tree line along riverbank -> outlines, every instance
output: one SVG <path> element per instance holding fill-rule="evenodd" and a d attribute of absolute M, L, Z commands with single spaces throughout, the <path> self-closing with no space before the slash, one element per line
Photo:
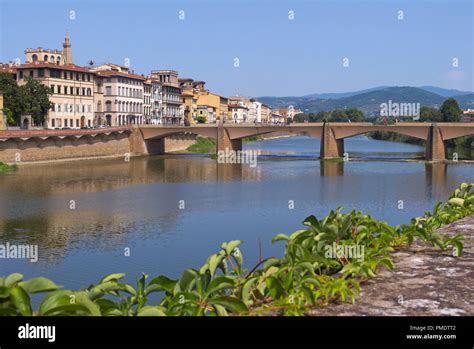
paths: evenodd
<path fill-rule="evenodd" d="M 218 252 L 209 256 L 201 267 L 185 269 L 177 280 L 161 275 L 149 280 L 148 275 L 142 274 L 137 280 L 136 285 L 124 283 L 125 273 L 115 273 L 104 276 L 98 283 L 76 291 L 64 289 L 53 281 L 42 277 L 23 280 L 23 275 L 15 273 L 0 278 L 0 314 L 4 316 L 215 316 L 242 315 L 305 315 L 312 309 L 329 306 L 335 303 L 356 302 L 362 284 L 376 276 L 380 268 L 395 269 L 391 254 L 397 249 L 411 245 L 415 241 L 425 241 L 443 251 L 452 249 L 453 258 L 462 255 L 464 235 L 459 234 L 451 235 L 439 233 L 439 228 L 474 213 L 474 184 L 462 183 L 444 203 L 438 203 L 433 210 L 420 217 L 415 217 L 408 223 L 393 227 L 355 209 L 344 214 L 341 208 L 334 209 L 325 217 L 319 219 L 313 215 L 306 218 L 302 223 L 307 227 L 288 234 L 276 234 L 271 241 L 285 244 L 282 258 L 261 257 L 258 263 L 250 269 L 244 268 L 244 257 L 239 247 L 243 242 L 236 240 L 222 243 Z M 33 309 L 30 296 L 36 293 L 45 294 L 37 309 Z M 162 297 L 158 304 L 148 304 L 152 293 L 161 293 Z"/>

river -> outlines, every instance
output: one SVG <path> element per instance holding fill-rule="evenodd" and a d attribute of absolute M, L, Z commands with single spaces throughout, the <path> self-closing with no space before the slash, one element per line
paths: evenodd
<path fill-rule="evenodd" d="M 133 281 L 143 272 L 153 276 L 163 274 L 175 277 L 186 267 L 200 267 L 209 254 L 219 250 L 221 242 L 236 239 L 243 240 L 242 250 L 247 268 L 251 267 L 261 256 L 279 256 L 282 252 L 282 244 L 271 245 L 271 237 L 278 233 L 290 233 L 301 228 L 302 219 L 311 214 L 321 217 L 340 205 L 347 210 L 357 208 L 392 224 L 406 223 L 412 217 L 432 209 L 436 201 L 445 200 L 461 181 L 474 182 L 474 165 L 469 163 L 431 164 L 421 161 L 406 161 L 423 155 L 424 148 L 413 145 L 373 140 L 360 136 L 345 140 L 345 148 L 352 162 L 319 162 L 319 139 L 295 137 L 245 143 L 243 148 L 257 150 L 261 153 L 257 166 L 221 164 L 205 155 L 172 155 L 132 158 L 129 162 L 119 159 L 80 161 L 19 166 L 18 172 L 0 174 L 0 244 L 38 244 L 39 260 L 35 264 L 26 260 L 0 259 L 0 276 L 19 271 L 29 277 L 44 275 L 69 288 L 77 289 L 98 281 L 104 275 L 114 272 L 126 272 L 128 281 Z M 403 200 L 403 210 L 398 207 Z"/>

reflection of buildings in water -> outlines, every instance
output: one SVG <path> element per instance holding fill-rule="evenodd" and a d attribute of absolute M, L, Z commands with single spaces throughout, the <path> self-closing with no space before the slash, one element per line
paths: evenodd
<path fill-rule="evenodd" d="M 441 198 L 446 195 L 449 190 L 446 185 L 447 173 L 447 169 L 448 165 L 443 162 L 426 162 L 425 166 L 426 188 L 428 197 Z"/>
<path fill-rule="evenodd" d="M 172 234 L 176 231 L 176 227 L 180 212 L 173 210 L 175 212 L 160 212 L 160 216 L 155 216 L 155 221 L 147 222 L 140 219 L 135 219 L 134 214 L 130 215 L 129 212 L 117 211 L 111 210 L 99 211 L 95 210 L 79 211 L 54 211 L 42 216 L 29 216 L 18 218 L 0 220 L 0 239 L 1 243 L 19 244 L 38 245 L 39 263 L 56 263 L 65 258 L 66 251 L 77 250 L 88 250 L 111 251 L 115 250 L 120 254 L 125 246 L 130 246 L 131 234 L 140 234 L 140 239 L 146 239 L 147 235 L 156 238 L 157 228 L 160 234 Z"/>
<path fill-rule="evenodd" d="M 253 181 L 261 179 L 261 170 L 258 165 L 252 168 L 247 164 L 232 164 L 216 165 L 216 160 L 203 157 L 179 156 L 165 157 L 133 158 L 128 161 L 121 159 L 110 159 L 61 163 L 40 164 L 20 166 L 15 175 L 0 176 L 0 188 L 7 188 L 12 191 L 41 195 L 72 193 L 85 193 L 98 192 L 119 189 L 134 185 L 154 183 L 173 183 L 207 181 L 233 181 L 248 180 Z"/>
<path fill-rule="evenodd" d="M 335 161 L 321 160 L 320 163 L 320 175 L 323 176 L 343 176 L 344 174 L 344 161 Z"/>

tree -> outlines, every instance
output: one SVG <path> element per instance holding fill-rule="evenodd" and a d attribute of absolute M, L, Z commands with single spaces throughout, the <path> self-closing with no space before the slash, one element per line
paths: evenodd
<path fill-rule="evenodd" d="M 459 122 L 461 118 L 462 112 L 462 111 L 459 106 L 457 101 L 453 98 L 447 98 L 443 103 L 440 109 L 440 112 L 442 116 L 442 121 L 449 122 Z"/>
<path fill-rule="evenodd" d="M 356 108 L 350 108 L 345 110 L 345 113 L 348 119 L 353 122 L 363 122 L 365 119 L 364 113 L 360 110 Z"/>
<path fill-rule="evenodd" d="M 341 122 L 348 121 L 348 118 L 345 110 L 341 109 L 336 109 L 332 111 L 330 121 L 335 122 Z"/>
<path fill-rule="evenodd" d="M 7 115 L 7 119 L 8 123 L 12 125 L 17 124 L 19 119 L 25 108 L 24 100 L 21 97 L 21 93 L 16 81 L 11 74 L 0 73 L 0 90 L 3 94 L 4 100 L 4 111 Z"/>
<path fill-rule="evenodd" d="M 442 121 L 442 116 L 441 112 L 437 109 L 433 107 L 422 106 L 420 109 L 420 117 L 419 121 L 424 122 L 437 122 Z"/>
<path fill-rule="evenodd" d="M 196 119 L 197 123 L 202 124 L 206 123 L 207 120 L 205 116 L 197 116 Z"/>
<path fill-rule="evenodd" d="M 28 77 L 25 85 L 20 86 L 20 97 L 24 98 L 25 108 L 24 113 L 31 113 L 34 120 L 36 124 L 44 124 L 44 118 L 48 111 L 52 107 L 52 103 L 50 102 L 49 97 L 52 93 L 52 89 L 31 77 Z"/>

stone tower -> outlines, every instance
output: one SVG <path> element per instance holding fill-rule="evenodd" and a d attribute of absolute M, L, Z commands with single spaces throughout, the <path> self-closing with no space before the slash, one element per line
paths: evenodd
<path fill-rule="evenodd" d="M 68 32 L 66 32 L 65 40 L 64 41 L 63 45 L 64 51 L 64 55 L 66 62 L 66 64 L 73 64 L 73 60 L 72 55 L 71 46 Z"/>

